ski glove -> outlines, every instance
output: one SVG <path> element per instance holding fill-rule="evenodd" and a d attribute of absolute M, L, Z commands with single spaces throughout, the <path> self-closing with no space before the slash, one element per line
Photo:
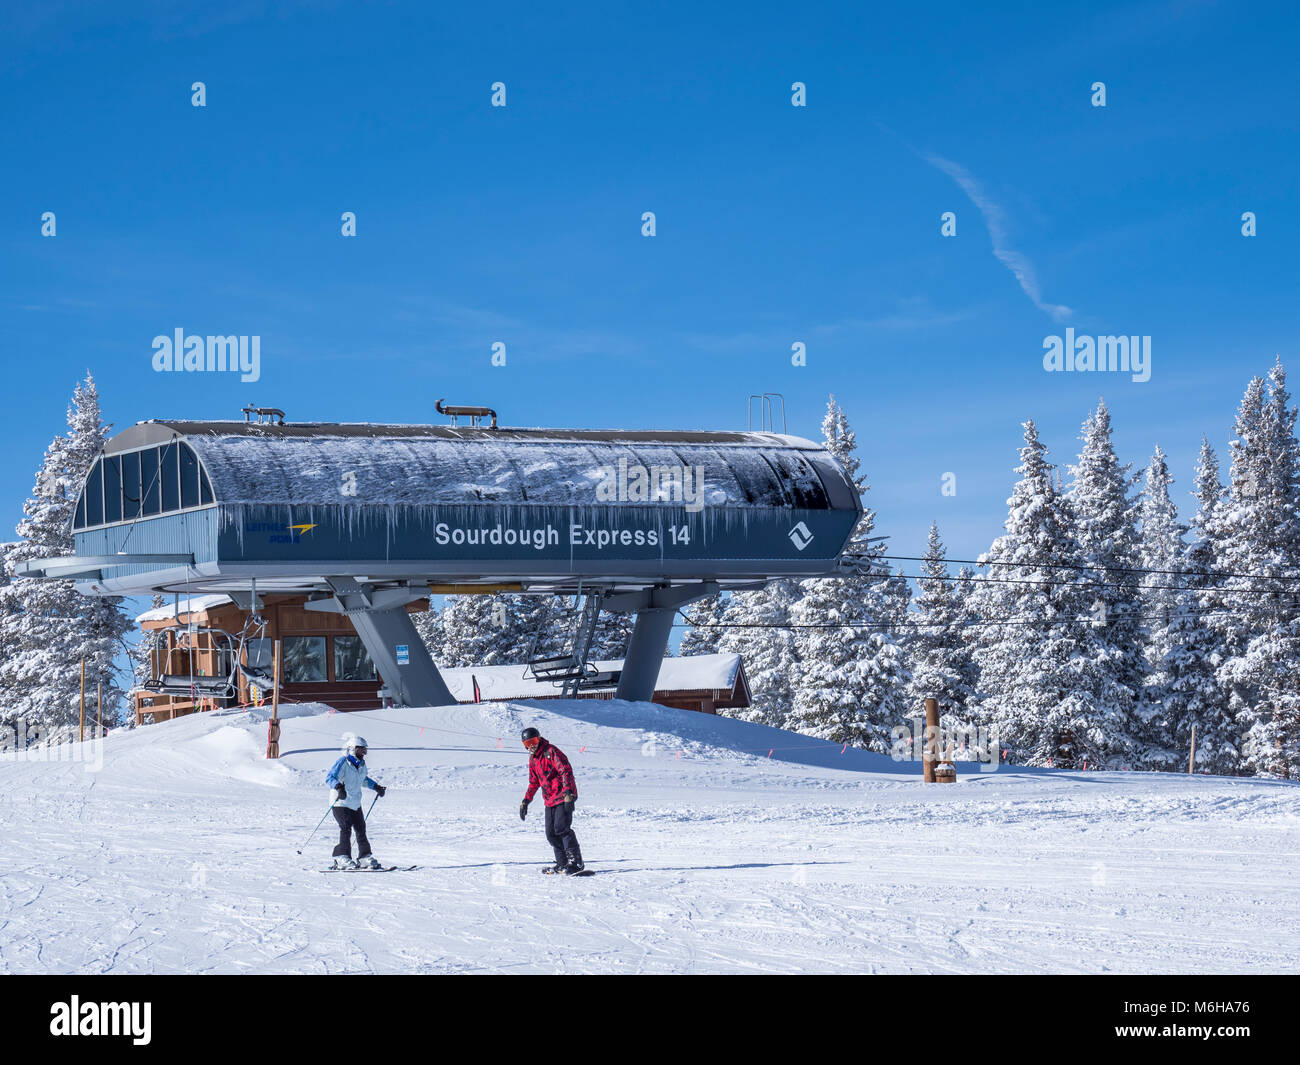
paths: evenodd
<path fill-rule="evenodd" d="M 521 821 L 526 820 L 529 804 L 527 800 L 525 800 L 520 803 L 519 814 Z"/>
<path fill-rule="evenodd" d="M 346 797 L 346 790 L 344 785 L 340 781 L 334 789 L 334 795 L 335 801 L 347 798 Z"/>
<path fill-rule="evenodd" d="M 565 792 L 561 797 L 561 802 L 567 805 L 571 812 L 576 802 L 576 795 L 570 792 Z"/>
<path fill-rule="evenodd" d="M 383 785 L 375 784 L 373 789 L 377 795 L 377 796 L 382 797 L 385 795 L 386 789 Z"/>

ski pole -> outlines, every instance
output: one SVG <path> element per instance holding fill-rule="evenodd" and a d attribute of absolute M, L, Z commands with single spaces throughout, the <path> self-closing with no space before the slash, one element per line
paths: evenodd
<path fill-rule="evenodd" d="M 297 854 L 302 854 L 303 850 L 314 836 L 329 815 L 333 808 L 332 804 L 312 831 L 308 838 L 304 842 L 301 847 L 297 849 Z"/>
<path fill-rule="evenodd" d="M 372 801 L 370 808 L 366 812 L 365 819 L 368 823 L 370 819 L 370 815 L 374 808 L 374 807 L 378 800 L 379 796 L 377 793 Z"/>

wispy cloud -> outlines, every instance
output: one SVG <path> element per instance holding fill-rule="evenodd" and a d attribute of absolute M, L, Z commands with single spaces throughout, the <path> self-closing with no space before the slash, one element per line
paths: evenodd
<path fill-rule="evenodd" d="M 981 213 L 991 238 L 994 255 L 1013 274 L 1022 290 L 1036 306 L 1058 322 L 1073 316 L 1073 310 L 1066 306 L 1047 303 L 1043 298 L 1034 267 L 1026 256 L 1009 245 L 1009 234 L 1004 211 L 1000 205 L 990 198 L 973 176 L 961 165 L 931 153 L 921 155 L 928 162 L 952 178 Z"/>

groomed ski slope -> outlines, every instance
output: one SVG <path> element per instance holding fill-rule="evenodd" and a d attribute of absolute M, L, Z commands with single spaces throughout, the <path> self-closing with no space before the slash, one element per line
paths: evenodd
<path fill-rule="evenodd" d="M 766 973 L 771 972 L 1296 972 L 1300 964 L 1300 786 L 1278 782 L 1164 775 L 1002 769 L 986 775 L 966 765 L 956 786 L 921 786 L 916 766 L 741 722 L 641 704 L 582 701 L 303 715 L 283 721 L 280 762 L 265 761 L 265 712 L 218 712 L 116 734 L 102 744 L 103 767 L 90 773 L 82 762 L 1 761 L 0 970 L 9 973 L 294 972 Z M 328 806 L 322 777 L 349 728 L 367 736 L 371 774 L 392 789 L 372 815 L 371 836 L 378 858 L 421 868 L 384 874 L 322 874 L 334 841 L 331 817 L 301 857 L 295 851 Z M 571 756 L 581 793 L 575 826 L 594 877 L 578 880 L 538 875 L 547 859 L 539 797 L 526 824 L 517 818 L 527 770 L 517 734 L 533 724 Z"/>

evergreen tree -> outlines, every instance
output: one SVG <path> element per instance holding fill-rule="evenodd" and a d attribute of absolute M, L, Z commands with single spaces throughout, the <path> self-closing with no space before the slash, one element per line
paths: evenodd
<path fill-rule="evenodd" d="M 1196 469 L 1194 496 L 1199 504 L 1190 524 L 1192 539 L 1183 556 L 1187 576 L 1178 582 L 1186 587 L 1175 594 L 1178 610 L 1168 628 L 1168 647 L 1158 670 L 1163 691 L 1164 711 L 1171 730 L 1175 769 L 1182 768 L 1195 734 L 1196 767 L 1218 774 L 1235 773 L 1239 768 L 1238 730 L 1228 708 L 1228 691 L 1220 685 L 1215 672 L 1226 659 L 1221 631 L 1216 626 L 1224 606 L 1215 574 L 1223 571 L 1221 544 L 1217 541 L 1218 513 L 1224 496 L 1217 455 L 1204 437 Z"/>
<path fill-rule="evenodd" d="M 983 691 L 982 715 L 1014 762 L 1070 768 L 1122 761 L 1128 746 L 1114 747 L 1114 713 L 1101 698 L 1113 678 L 1099 648 L 1090 611 L 1094 593 L 1065 568 L 1079 565 L 1083 555 L 1073 536 L 1074 513 L 1054 482 L 1052 466 L 1032 420 L 1025 423 L 1018 482 L 1010 498 L 1005 530 L 981 559 L 990 572 L 976 579 L 975 604 L 983 618 L 997 621 L 983 626 L 975 649 Z"/>
<path fill-rule="evenodd" d="M 723 630 L 718 641 L 718 651 L 726 653 L 736 653 L 742 657 L 751 692 L 751 706 L 747 709 L 719 710 L 723 714 L 778 727 L 786 727 L 794 697 L 794 681 L 798 662 L 795 634 L 791 628 L 793 608 L 803 594 L 798 581 L 777 579 L 760 589 L 731 594 L 727 611 L 727 628 Z"/>
<path fill-rule="evenodd" d="M 1236 428 L 1228 502 L 1220 512 L 1224 569 L 1238 576 L 1224 577 L 1220 584 L 1235 615 L 1224 617 L 1236 630 L 1229 642 L 1229 655 L 1218 673 L 1227 686 L 1241 739 L 1242 766 L 1254 772 L 1283 777 L 1300 776 L 1300 622 L 1296 605 L 1297 579 L 1300 575 L 1300 446 L 1295 437 L 1296 410 L 1287 391 L 1285 371 L 1279 359 L 1270 372 L 1266 388 L 1257 378 L 1247 390 Z"/>
<path fill-rule="evenodd" d="M 681 641 L 679 652 L 683 657 L 718 653 L 728 618 L 729 599 L 722 592 L 699 601 L 689 607 L 687 613 L 694 623 L 687 629 Z"/>
<path fill-rule="evenodd" d="M 964 589 L 950 577 L 946 560 L 946 550 L 940 538 L 937 523 L 932 522 L 924 558 L 919 566 L 921 573 L 917 581 L 919 593 L 913 601 L 916 610 L 912 616 L 914 627 L 908 641 L 911 680 L 909 688 L 909 707 L 914 715 L 931 696 L 938 701 L 942 724 L 946 727 L 967 727 L 971 722 L 971 705 L 974 695 L 972 659 L 965 629 L 962 596 Z M 969 579 L 969 569 L 962 572 Z"/>
<path fill-rule="evenodd" d="M 873 577 L 822 578 L 802 582 L 803 595 L 789 610 L 794 629 L 790 654 L 795 670 L 789 726 L 798 731 L 883 752 L 890 749 L 890 729 L 907 717 L 909 675 L 900 638 L 911 593 L 904 578 L 897 575 L 883 580 Z M 854 434 L 843 411 L 831 395 L 822 427 L 826 449 L 839 461 L 862 496 L 870 489 L 861 472 Z M 864 513 L 854 531 L 849 550 L 880 562 L 880 549 L 870 542 L 875 523 L 875 512 L 864 505 Z"/>
<path fill-rule="evenodd" d="M 121 597 L 82 596 L 70 580 L 11 579 L 0 591 L 0 644 L 8 651 L 0 667 L 0 714 L 7 723 L 19 720 L 52 728 L 77 721 L 80 689 L 80 663 L 84 659 L 88 682 L 103 683 L 105 723 L 115 724 L 123 695 L 114 658 L 129 649 L 124 638 L 131 625 L 121 606 Z M 52 440 L 16 531 L 23 540 L 13 546 L 6 559 L 6 577 L 12 578 L 16 562 L 73 554 L 72 517 L 83 480 L 109 434 L 109 426 L 103 424 L 96 385 L 90 375 L 76 387 L 67 415 L 68 432 Z"/>
<path fill-rule="evenodd" d="M 1172 675 L 1168 669 L 1189 633 L 1187 613 L 1192 599 L 1178 575 L 1188 564 L 1184 539 L 1186 529 L 1180 521 L 1169 491 L 1172 480 L 1163 451 L 1157 445 L 1148 468 L 1140 503 L 1141 531 L 1137 562 L 1140 569 L 1138 611 L 1144 635 L 1143 646 L 1145 677 L 1138 704 L 1139 735 L 1135 761 L 1150 768 L 1171 769 L 1177 761 L 1179 722 L 1176 716 L 1187 713 L 1187 707 L 1174 700 L 1171 690 Z"/>
<path fill-rule="evenodd" d="M 440 623 L 440 609 L 431 602 L 428 610 L 411 614 L 410 618 L 416 630 L 431 656 L 439 666 L 447 665 L 442 654 Z"/>
<path fill-rule="evenodd" d="M 1135 762 L 1140 756 L 1140 737 L 1144 730 L 1138 716 L 1138 697 L 1143 685 L 1142 633 L 1139 618 L 1138 540 L 1136 528 L 1137 504 L 1128 494 L 1133 481 L 1129 464 L 1120 464 L 1113 448 L 1111 419 L 1103 400 L 1085 422 L 1081 436 L 1083 445 L 1078 464 L 1071 468 L 1072 484 L 1066 495 L 1073 514 L 1073 531 L 1084 570 L 1078 578 L 1093 583 L 1091 611 L 1097 623 L 1092 645 L 1097 656 L 1094 667 L 1112 735 L 1107 738 L 1107 748 Z"/>

